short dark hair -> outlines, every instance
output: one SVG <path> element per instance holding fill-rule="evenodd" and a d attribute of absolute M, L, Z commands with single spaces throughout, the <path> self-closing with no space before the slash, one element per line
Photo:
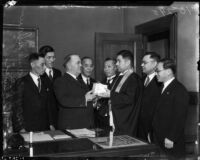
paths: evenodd
<path fill-rule="evenodd" d="M 108 57 L 108 58 L 105 59 L 104 62 L 109 61 L 114 61 L 112 62 L 116 63 L 116 59 Z"/>
<path fill-rule="evenodd" d="M 34 52 L 30 54 L 28 60 L 30 64 L 32 62 L 39 59 L 39 57 L 45 58 L 44 57 L 44 55 L 42 54 L 36 53 L 38 52 Z"/>
<path fill-rule="evenodd" d="M 163 63 L 163 68 L 166 69 L 171 69 L 174 75 L 176 72 L 176 65 L 174 61 L 174 60 L 167 58 L 163 58 L 165 59 L 161 59 L 159 62 Z"/>
<path fill-rule="evenodd" d="M 81 58 L 81 63 L 84 61 L 82 60 L 89 59 L 92 61 L 94 60 L 90 57 L 86 56 L 85 56 Z"/>
<path fill-rule="evenodd" d="M 67 63 L 70 61 L 72 56 L 74 55 L 78 55 L 79 54 L 75 54 L 71 53 L 73 54 L 69 54 L 64 57 L 64 61 L 63 66 L 65 68 Z"/>
<path fill-rule="evenodd" d="M 160 58 L 160 55 L 155 52 L 146 52 L 144 56 L 149 55 L 151 56 L 149 57 L 153 59 L 158 62 L 159 62 Z"/>
<path fill-rule="evenodd" d="M 128 50 L 121 50 L 121 51 L 117 53 L 117 56 L 121 55 L 122 57 L 130 60 L 131 62 L 131 66 L 135 65 L 134 64 L 134 58 L 132 52 Z"/>
<path fill-rule="evenodd" d="M 45 57 L 47 53 L 50 52 L 54 52 L 54 51 L 53 47 L 52 47 L 48 45 L 44 45 L 46 46 L 42 46 L 39 50 L 39 53 L 44 55 Z"/>

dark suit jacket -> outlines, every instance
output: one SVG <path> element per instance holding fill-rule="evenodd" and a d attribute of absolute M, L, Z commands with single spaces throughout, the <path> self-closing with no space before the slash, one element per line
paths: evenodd
<path fill-rule="evenodd" d="M 48 100 L 48 93 L 50 89 L 45 85 L 44 80 L 45 79 L 41 78 L 41 92 L 38 91 L 38 87 L 35 84 L 31 76 L 29 74 L 21 78 L 16 81 L 16 85 L 15 106 L 13 111 L 14 113 L 13 117 L 13 121 L 14 131 L 19 131 L 23 128 L 25 128 L 27 132 L 28 131 L 39 131 L 48 130 L 50 124 L 52 125 L 53 124 L 53 120 L 51 118 L 51 110 L 50 112 L 51 104 Z"/>
<path fill-rule="evenodd" d="M 44 81 L 46 84 L 50 89 L 48 96 L 48 99 L 52 105 L 51 106 L 51 114 L 53 121 L 54 128 L 55 127 L 57 127 L 57 122 L 58 106 L 58 102 L 57 102 L 53 88 L 53 84 L 55 80 L 59 77 L 61 77 L 62 74 L 61 71 L 55 68 L 53 68 L 53 79 L 51 80 L 46 73 L 46 71 L 41 77 L 45 78 L 44 79 Z"/>
<path fill-rule="evenodd" d="M 138 137 L 146 141 L 148 140 L 147 137 L 148 133 L 152 133 L 152 122 L 155 109 L 156 105 L 157 107 L 157 102 L 159 98 L 161 91 L 161 83 L 158 82 L 156 77 L 156 75 L 146 87 L 143 85 L 143 91 L 141 106 L 141 109 L 139 118 L 138 133 Z M 144 81 L 146 77 L 144 77 L 143 82 L 143 84 L 144 84 Z"/>
<path fill-rule="evenodd" d="M 69 128 L 67 129 L 84 128 L 89 128 L 94 126 L 93 108 L 92 103 L 88 102 L 87 105 L 88 103 L 87 107 L 85 104 L 85 95 L 87 91 L 87 90 L 79 81 L 74 79 L 71 75 L 70 75 L 66 73 L 65 72 L 63 76 L 56 79 L 54 84 L 54 88 L 55 94 L 59 104 L 58 125 L 58 129 L 64 129 Z"/>
<path fill-rule="evenodd" d="M 93 84 L 94 82 L 95 84 L 96 80 L 90 77 L 90 83 L 88 87 L 87 83 L 86 85 L 82 78 L 81 74 L 79 74 L 79 76 L 77 78 L 82 84 L 85 88 L 87 88 L 88 91 L 92 90 Z"/>
<path fill-rule="evenodd" d="M 158 104 L 155 111 L 155 115 L 153 121 L 153 129 L 156 139 L 156 140 L 161 147 L 166 151 L 172 154 L 177 155 L 182 155 L 184 152 L 184 130 L 186 118 L 187 108 L 188 108 L 189 98 L 188 93 L 185 87 L 179 82 L 175 79 L 167 86 L 167 87 L 164 91 L 160 97 Z M 174 144 L 174 148 L 172 149 L 166 149 L 164 146 L 164 139 L 167 138 L 175 143 Z"/>
<path fill-rule="evenodd" d="M 115 92 L 115 90 L 118 84 L 119 84 L 120 78 L 116 82 L 113 88 L 113 90 L 111 90 L 111 96 L 110 98 L 111 100 L 113 116 L 116 134 L 127 134 L 132 136 L 136 136 L 137 130 L 138 117 L 140 109 L 140 105 L 142 93 L 142 83 L 140 78 L 136 73 L 132 73 L 125 82 L 122 86 L 121 89 L 119 93 Z"/>
<path fill-rule="evenodd" d="M 109 109 L 108 102 L 109 98 L 102 98 L 98 100 L 98 107 L 99 108 L 95 109 L 96 126 L 102 128 L 108 128 L 109 126 Z M 111 89 L 116 80 L 118 76 L 116 75 L 113 79 L 112 83 L 110 84 L 106 83 L 107 79 L 105 78 L 102 82 L 102 84 L 104 84 L 108 85 L 108 89 Z M 106 115 L 108 116 L 105 116 Z"/>
<path fill-rule="evenodd" d="M 99 114 L 102 116 L 104 116 L 106 113 L 109 114 L 108 102 L 109 98 L 103 98 L 99 100 L 100 106 L 98 110 Z M 113 85 L 117 79 L 118 76 L 116 75 L 113 79 L 112 83 L 110 84 L 108 84 L 106 83 L 107 79 L 105 78 L 102 82 L 102 84 L 104 84 L 108 85 L 108 89 L 111 89 Z"/>

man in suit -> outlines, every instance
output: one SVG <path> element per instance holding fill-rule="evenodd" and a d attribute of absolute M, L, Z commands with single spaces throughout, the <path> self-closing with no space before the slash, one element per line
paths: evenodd
<path fill-rule="evenodd" d="M 112 114 L 110 110 L 110 114 L 109 112 L 109 107 L 108 102 L 109 98 L 103 98 L 99 99 L 97 103 L 98 103 L 97 108 L 95 110 L 96 115 L 95 115 L 97 127 L 104 128 L 110 128 L 109 119 L 109 115 Z M 111 89 L 117 78 L 117 73 L 116 60 L 111 58 L 106 58 L 104 62 L 104 73 L 106 77 L 107 78 L 103 79 L 102 84 L 106 84 L 108 87 L 108 89 Z"/>
<path fill-rule="evenodd" d="M 55 127 L 53 125 L 53 121 L 51 118 L 51 112 L 50 107 L 51 109 L 51 103 L 49 103 L 48 96 L 49 89 L 44 82 L 44 79 L 40 77 L 44 72 L 45 70 L 45 61 L 43 55 L 36 53 L 32 53 L 29 57 L 29 62 L 31 67 L 31 71 L 25 76 L 21 78 L 16 81 L 16 104 L 15 104 L 13 120 L 14 131 L 18 132 L 35 131 L 41 131 L 48 130 Z"/>
<path fill-rule="evenodd" d="M 155 108 L 157 104 L 158 99 L 160 95 L 160 91 L 161 83 L 160 83 L 157 81 L 155 69 L 156 69 L 159 59 L 160 61 L 160 57 L 157 53 L 153 52 L 146 52 L 146 53 L 143 57 L 141 67 L 142 65 L 142 70 L 145 75 L 146 76 L 142 79 L 143 83 L 143 93 L 141 105 L 141 109 L 139 118 L 138 133 L 138 137 L 146 141 L 151 142 L 150 136 L 152 132 L 152 121 Z"/>
<path fill-rule="evenodd" d="M 116 82 L 111 89 L 111 90 L 108 89 L 106 93 L 101 95 L 101 96 L 106 97 L 110 97 L 111 103 L 111 107 L 113 115 L 113 119 L 115 132 L 114 132 L 116 135 L 125 134 L 132 136 L 136 136 L 137 131 L 138 117 L 140 109 L 140 105 L 142 94 L 142 84 L 141 80 L 137 74 L 133 72 L 133 54 L 128 50 L 123 50 L 118 53 L 117 54 L 117 68 L 120 74 Z"/>
<path fill-rule="evenodd" d="M 187 111 L 188 107 L 189 99 L 188 93 L 185 87 L 176 79 L 174 75 L 175 75 L 176 67 L 174 62 L 170 59 L 162 59 L 158 64 L 156 72 L 157 72 L 157 77 L 158 81 L 163 83 L 164 86 L 163 86 L 159 100 L 156 108 L 155 113 L 153 120 L 153 129 L 154 143 L 158 144 L 167 154 L 174 156 L 183 156 L 184 154 L 184 131 Z"/>
<path fill-rule="evenodd" d="M 97 82 L 95 81 L 96 80 L 91 77 L 91 76 L 94 69 L 94 66 L 92 58 L 88 57 L 83 57 L 81 60 L 81 65 L 82 63 L 81 69 L 81 73 L 78 77 L 78 79 L 81 83 L 85 84 L 84 85 L 88 90 L 89 92 L 92 89 L 93 85 L 93 83 Z"/>
<path fill-rule="evenodd" d="M 86 128 L 90 128 L 94 127 L 94 119 L 92 101 L 95 97 L 92 93 L 92 91 L 88 92 L 87 88 L 84 87 L 82 83 L 79 82 L 77 78 L 81 71 L 81 61 L 79 55 L 75 54 L 70 54 L 65 57 L 63 66 L 65 67 L 65 71 L 64 75 L 56 79 L 54 84 L 54 88 L 55 94 L 59 104 L 58 123 L 58 129 L 69 129 Z"/>
<path fill-rule="evenodd" d="M 57 100 L 56 99 L 55 94 L 53 90 L 53 84 L 55 80 L 56 79 L 61 76 L 61 71 L 55 68 L 54 67 L 54 63 L 56 58 L 55 57 L 55 53 L 54 49 L 50 46 L 48 45 L 44 45 L 46 46 L 42 46 L 39 50 L 40 53 L 44 55 L 45 62 L 45 66 L 46 68 L 44 74 L 40 77 L 43 77 L 45 81 L 45 83 L 49 86 L 50 90 L 48 93 L 49 93 L 49 102 L 50 100 L 52 105 L 51 111 L 52 109 L 52 118 L 54 122 L 54 126 L 56 127 L 57 122 L 58 104 Z M 56 128 L 51 128 L 54 129 Z"/>

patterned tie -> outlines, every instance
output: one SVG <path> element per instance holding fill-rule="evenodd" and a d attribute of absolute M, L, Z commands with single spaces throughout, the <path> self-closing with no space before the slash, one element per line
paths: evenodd
<path fill-rule="evenodd" d="M 38 81 L 38 89 L 40 93 L 41 90 L 41 80 L 39 76 Z"/>
<path fill-rule="evenodd" d="M 149 85 L 150 79 L 147 75 L 146 80 L 144 86 L 147 87 L 148 83 Z"/>
<path fill-rule="evenodd" d="M 52 74 L 52 70 L 49 70 L 49 76 L 50 80 L 53 80 Z"/>

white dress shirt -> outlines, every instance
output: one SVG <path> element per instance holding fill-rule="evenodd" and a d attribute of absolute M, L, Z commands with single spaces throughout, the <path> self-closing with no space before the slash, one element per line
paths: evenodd
<path fill-rule="evenodd" d="M 154 72 L 149 75 L 147 75 L 147 76 L 144 83 L 145 84 L 147 80 L 147 77 L 149 77 L 149 80 L 148 85 L 150 83 L 152 79 L 156 76 L 156 72 Z"/>
<path fill-rule="evenodd" d="M 82 74 L 81 75 L 83 80 L 86 85 L 87 83 L 87 78 L 88 80 L 90 85 L 90 78 L 85 76 Z"/>
<path fill-rule="evenodd" d="M 110 85 L 112 83 L 114 78 L 116 75 L 112 75 L 114 76 L 107 77 L 107 84 L 109 81 Z"/>
<path fill-rule="evenodd" d="M 29 73 L 31 77 L 38 88 L 38 78 L 40 78 L 40 77 L 36 75 L 31 72 Z"/>
<path fill-rule="evenodd" d="M 65 72 L 71 76 L 76 80 L 77 80 L 76 76 L 74 74 L 67 72 Z"/>
<path fill-rule="evenodd" d="M 51 70 L 51 75 L 53 78 L 53 69 L 50 69 L 46 67 L 46 70 L 45 71 L 49 78 L 49 73 Z"/>
<path fill-rule="evenodd" d="M 164 81 L 164 86 L 161 93 L 163 93 L 166 88 L 175 78 L 176 77 L 172 77 L 172 78 L 168 80 L 165 82 Z"/>

